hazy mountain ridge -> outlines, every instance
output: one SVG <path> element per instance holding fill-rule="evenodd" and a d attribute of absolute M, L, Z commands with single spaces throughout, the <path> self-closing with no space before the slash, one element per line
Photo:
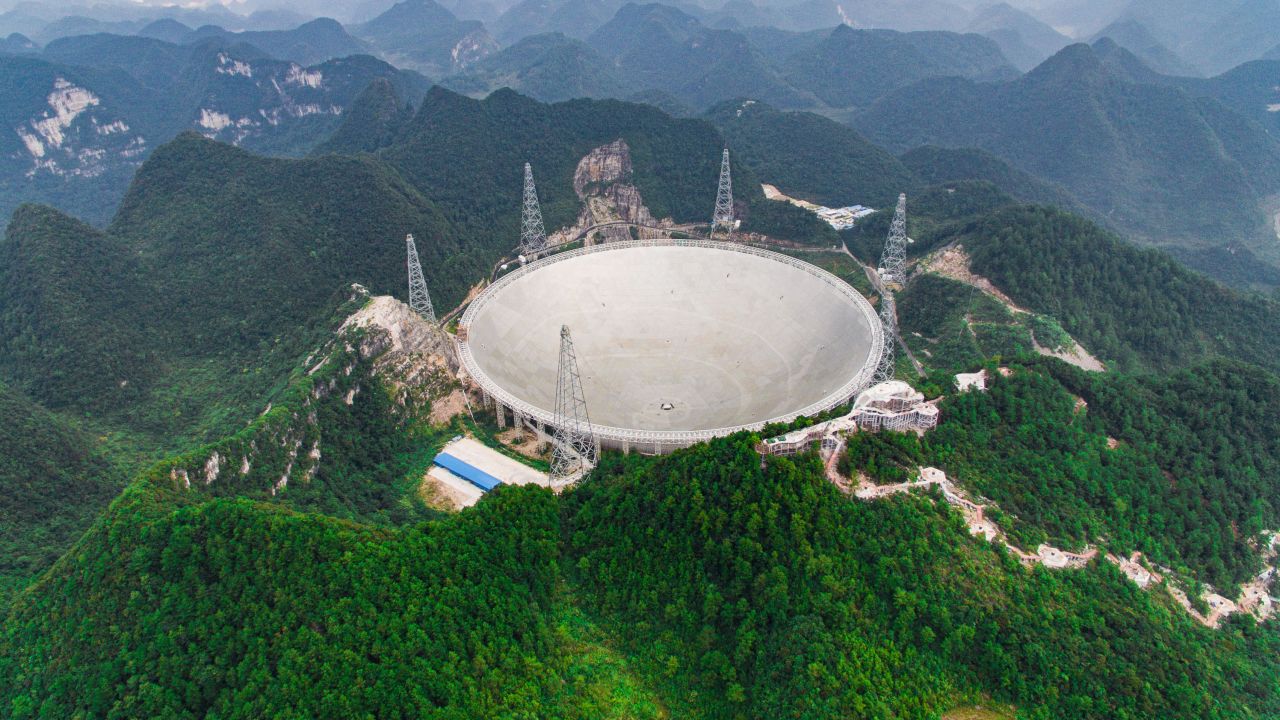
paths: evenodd
<path fill-rule="evenodd" d="M 1094 45 L 1103 38 L 1109 38 L 1132 53 L 1154 71 L 1165 75 L 1188 76 L 1197 76 L 1202 74 L 1175 53 L 1160 42 L 1145 26 L 1133 19 L 1122 19 L 1111 24 L 1094 35 L 1088 42 Z"/>
<path fill-rule="evenodd" d="M 1000 2 L 976 10 L 973 17 L 965 27 L 965 31 L 984 35 L 996 42 L 1005 56 L 1022 71 L 1029 70 L 1070 43 L 1070 39 L 1037 18 L 1004 2 Z"/>
<path fill-rule="evenodd" d="M 180 46 L 148 38 L 101 35 L 52 43 L 46 53 L 69 63 L 52 63 L 36 58 L 0 57 L 0 121 L 15 131 L 0 134 L 0 182 L 9 189 L 0 200 L 0 211 L 6 217 L 22 201 L 52 202 L 96 222 L 104 222 L 125 190 L 134 168 L 155 147 L 187 128 L 266 152 L 297 155 L 305 152 L 332 133 L 340 123 L 342 112 L 373 79 L 386 78 L 407 98 L 421 97 L 427 83 L 417 74 L 401 71 L 368 56 L 355 56 L 308 67 L 263 57 L 260 51 L 241 45 L 225 48 L 215 39 L 191 46 Z"/>
<path fill-rule="evenodd" d="M 1137 83 L 1109 68 L 1093 47 L 1074 44 L 1018 81 L 988 85 L 957 79 L 928 80 L 885 97 L 855 122 L 874 140 L 900 150 L 929 144 L 953 147 L 977 146 L 999 155 L 1025 171 L 1060 184 L 1119 227 L 1155 242 L 1204 247 L 1227 243 L 1245 245 L 1272 262 L 1276 261 L 1258 203 L 1280 188 L 1280 145 L 1262 127 L 1218 103 L 1166 85 Z"/>
<path fill-rule="evenodd" d="M 353 32 L 375 46 L 384 58 L 397 66 L 421 71 L 433 77 L 439 77 L 456 72 L 498 50 L 498 46 L 483 24 L 477 21 L 462 21 L 433 0 L 403 0 L 375 18 L 353 28 Z"/>
<path fill-rule="evenodd" d="M 866 107 L 885 94 L 925 78 L 948 76 L 966 77 L 977 81 L 1007 79 L 1018 75 L 993 41 L 982 36 L 937 32 L 918 32 L 902 33 L 886 30 L 855 30 L 843 25 L 833 30 L 815 46 L 802 49 L 789 56 L 782 64 L 784 76 L 798 88 L 811 92 L 830 106 L 841 108 Z"/>
<path fill-rule="evenodd" d="M 470 66 L 462 73 L 441 80 L 442 85 L 458 92 L 471 95 L 485 95 L 503 87 L 511 88 L 545 102 L 554 102 L 576 98 L 629 98 L 635 88 L 625 83 L 607 59 L 583 42 L 555 32 L 526 36 L 514 44 L 480 60 Z"/>
<path fill-rule="evenodd" d="M 777 75 L 741 35 L 730 31 L 706 29 L 697 19 L 672 7 L 658 4 L 645 5 L 627 4 L 611 20 L 587 37 L 587 44 L 604 52 L 624 81 L 635 90 L 662 89 L 697 108 L 733 97 L 753 97 L 769 103 L 790 107 L 805 106 L 809 101 Z"/>

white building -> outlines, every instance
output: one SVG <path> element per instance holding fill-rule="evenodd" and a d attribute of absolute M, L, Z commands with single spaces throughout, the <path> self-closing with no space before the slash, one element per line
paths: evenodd
<path fill-rule="evenodd" d="M 858 396 L 850 416 L 861 429 L 876 431 L 884 429 L 896 431 L 925 430 L 935 427 L 938 421 L 938 410 L 936 406 L 926 402 L 923 395 L 904 382 L 895 380 L 878 384 L 866 390 Z"/>

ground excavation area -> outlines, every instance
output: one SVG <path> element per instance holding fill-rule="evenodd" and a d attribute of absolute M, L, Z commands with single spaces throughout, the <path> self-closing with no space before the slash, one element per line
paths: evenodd
<path fill-rule="evenodd" d="M 479 384 L 502 403 L 548 421 L 554 411 L 561 324 L 570 326 L 591 421 L 603 439 L 610 439 L 611 429 L 661 432 L 692 431 L 708 434 L 827 408 L 850 398 L 873 372 L 881 341 L 878 320 L 871 305 L 846 283 L 820 269 L 785 256 L 726 243 L 642 241 L 607 244 L 553 256 L 503 277 L 473 302 L 464 315 L 463 362 Z"/>

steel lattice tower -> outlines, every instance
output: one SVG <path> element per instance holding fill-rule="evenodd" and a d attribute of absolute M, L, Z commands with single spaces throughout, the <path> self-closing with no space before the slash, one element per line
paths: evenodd
<path fill-rule="evenodd" d="M 408 275 L 409 279 L 409 302 L 410 308 L 428 321 L 434 324 L 437 320 L 427 288 L 416 248 L 415 242 L 412 234 L 408 234 L 406 238 Z"/>
<path fill-rule="evenodd" d="M 725 227 L 730 233 L 734 228 L 734 214 L 729 154 L 729 150 L 724 148 L 722 158 L 722 163 L 715 207 L 713 214 L 711 232 L 714 233 L 719 227 Z"/>
<path fill-rule="evenodd" d="M 546 248 L 547 240 L 541 211 L 530 164 L 526 163 L 524 167 L 524 181 L 520 252 L 524 256 L 531 259 Z"/>
<path fill-rule="evenodd" d="M 882 352 L 877 365 L 873 382 L 878 383 L 889 381 L 895 379 L 895 354 L 898 332 L 896 314 L 896 306 L 892 292 L 886 288 L 882 290 L 880 302 L 880 316 L 883 332 L 883 339 Z"/>
<path fill-rule="evenodd" d="M 907 237 L 906 228 L 906 194 L 900 194 L 891 225 L 890 232 L 883 250 L 880 266 L 877 271 L 882 283 L 887 287 L 891 284 L 902 285 L 905 281 L 905 263 L 906 245 L 912 241 Z"/>
<path fill-rule="evenodd" d="M 555 427 L 550 477 L 553 482 L 568 480 L 594 466 L 598 459 L 596 442 L 591 427 L 582 387 L 573 343 L 568 326 L 562 326 L 554 421 Z"/>

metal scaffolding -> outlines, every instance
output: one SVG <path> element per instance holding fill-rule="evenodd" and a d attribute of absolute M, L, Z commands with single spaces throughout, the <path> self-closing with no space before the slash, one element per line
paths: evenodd
<path fill-rule="evenodd" d="M 536 258 L 538 254 L 545 250 L 547 245 L 547 238 L 530 164 L 526 163 L 524 167 L 524 182 L 521 233 L 520 247 L 519 251 L 528 261 Z"/>
<path fill-rule="evenodd" d="M 409 280 L 409 302 L 410 308 L 431 323 L 435 324 L 437 320 L 427 288 L 416 248 L 415 242 L 412 234 L 407 234 L 406 239 L 408 276 Z"/>
<path fill-rule="evenodd" d="M 732 187 L 730 169 L 729 150 L 724 148 L 722 158 L 722 163 L 715 207 L 713 213 L 711 233 L 722 227 L 731 233 L 734 229 L 734 211 L 732 195 Z"/>
<path fill-rule="evenodd" d="M 560 349 L 554 422 L 555 428 L 550 476 L 553 485 L 577 478 L 595 465 L 598 459 L 598 448 L 588 415 L 573 343 L 568 326 L 563 325 L 560 334 Z"/>

